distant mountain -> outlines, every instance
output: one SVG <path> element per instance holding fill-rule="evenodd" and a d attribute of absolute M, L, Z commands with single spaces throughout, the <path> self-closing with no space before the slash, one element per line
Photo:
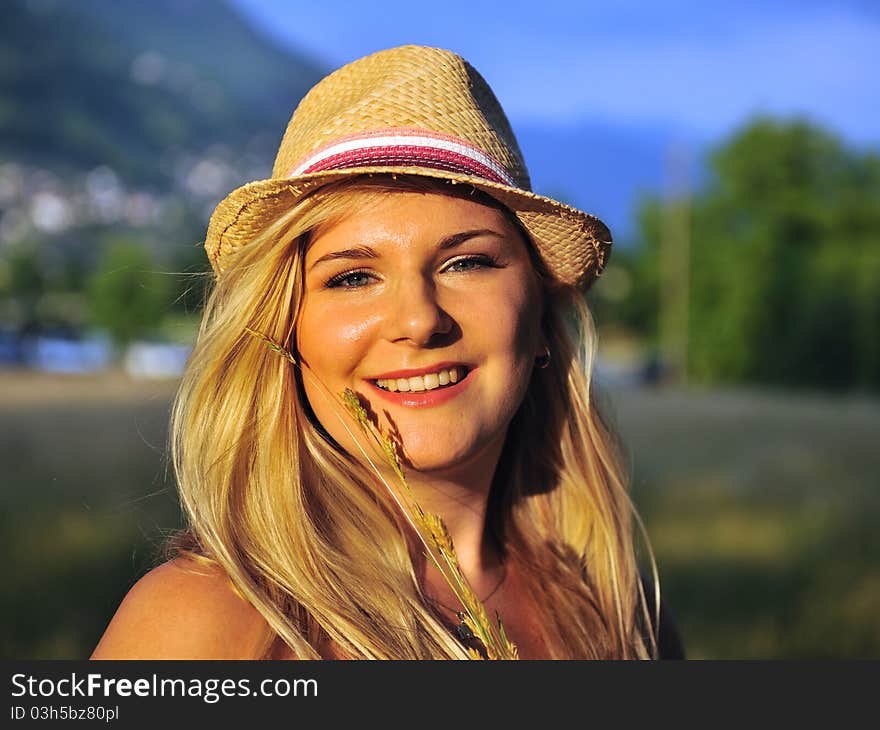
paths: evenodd
<path fill-rule="evenodd" d="M 4 3 L 0 37 L 0 153 L 3 159 L 45 167 L 55 172 L 86 170 L 102 164 L 112 169 L 128 184 L 164 184 L 174 172 L 165 155 L 170 149 L 196 156 L 217 147 L 247 152 L 263 161 L 265 175 L 292 109 L 309 87 L 326 72 L 317 62 L 279 48 L 257 34 L 231 7 L 218 0 L 66 0 L 12 0 Z"/>
<path fill-rule="evenodd" d="M 275 147 L 297 102 L 329 70 L 325 65 L 292 50 L 282 48 L 253 28 L 249 21 L 223 0 L 112 0 L 76 0 L 76 6 L 98 26 L 117 39 L 136 54 L 155 52 L 167 58 L 183 73 L 191 72 L 198 81 L 219 87 L 222 96 L 212 103 L 244 125 L 244 130 L 259 129 L 278 130 Z"/>

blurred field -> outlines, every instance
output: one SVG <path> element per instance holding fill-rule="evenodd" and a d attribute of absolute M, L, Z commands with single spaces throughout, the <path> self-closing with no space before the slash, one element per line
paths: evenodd
<path fill-rule="evenodd" d="M 877 400 L 771 394 L 754 391 L 706 392 L 615 390 L 608 394 L 631 454 L 635 495 L 659 561 L 664 596 L 681 628 L 690 658 L 880 657 L 880 544 L 874 534 L 880 519 L 878 434 L 880 430 L 880 404 Z M 164 451 L 168 411 L 175 384 L 132 382 L 122 376 L 64 378 L 0 372 L 0 456 L 3 472 L 0 500 L 0 547 L 8 557 L 0 606 L 0 656 L 7 658 L 74 658 L 87 656 L 129 585 L 156 560 L 164 533 L 178 525 L 177 504 Z"/>
<path fill-rule="evenodd" d="M 124 377 L 62 377 L 0 374 L 0 458 L 3 468 L 0 516 L 0 547 L 9 561 L 0 602 L 3 630 L 0 640 L 0 655 L 9 658 L 77 658 L 87 656 L 128 587 L 153 562 L 163 531 L 177 526 L 177 503 L 170 479 L 165 479 L 165 434 L 174 383 L 132 383 Z"/>
<path fill-rule="evenodd" d="M 634 458 L 634 492 L 659 562 L 664 593 L 681 625 L 690 658 L 785 658 L 880 657 L 880 543 L 875 536 L 880 519 L 879 439 L 880 403 L 876 399 L 775 394 L 756 391 L 689 393 L 639 391 L 615 394 L 620 424 Z"/>

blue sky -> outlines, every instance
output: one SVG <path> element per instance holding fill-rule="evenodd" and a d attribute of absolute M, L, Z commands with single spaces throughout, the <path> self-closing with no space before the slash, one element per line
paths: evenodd
<path fill-rule="evenodd" d="M 305 52 L 333 68 L 378 49 L 412 42 L 450 48 L 465 56 L 489 81 L 515 125 L 520 124 L 576 125 L 585 122 L 609 123 L 626 127 L 665 127 L 691 138 L 709 141 L 723 136 L 754 114 L 807 115 L 855 144 L 880 147 L 880 0 L 839 2 L 685 2 L 678 0 L 652 3 L 623 0 L 602 3 L 550 0 L 495 2 L 452 0 L 436 3 L 391 0 L 384 2 L 293 2 L 289 0 L 231 0 L 241 10 L 282 43 Z"/>

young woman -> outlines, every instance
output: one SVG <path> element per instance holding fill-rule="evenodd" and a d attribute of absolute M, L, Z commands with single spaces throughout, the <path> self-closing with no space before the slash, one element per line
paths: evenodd
<path fill-rule="evenodd" d="M 648 658 L 658 656 L 658 594 L 640 575 L 633 535 L 634 511 L 614 436 L 598 410 L 590 383 L 596 338 L 583 294 L 605 266 L 611 236 L 594 217 L 529 192 L 528 176 L 510 126 L 489 87 L 466 61 L 447 51 L 409 46 L 372 54 L 329 75 L 305 97 L 290 121 L 270 180 L 247 184 L 222 201 L 212 217 L 205 245 L 217 276 L 175 407 L 172 428 L 175 467 L 189 528 L 176 543 L 177 556 L 140 580 L 126 597 L 93 655 L 97 658 Z"/>

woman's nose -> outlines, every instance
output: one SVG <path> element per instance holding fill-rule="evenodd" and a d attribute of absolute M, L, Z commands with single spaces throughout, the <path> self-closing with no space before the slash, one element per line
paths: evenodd
<path fill-rule="evenodd" d="M 453 326 L 453 320 L 438 302 L 436 287 L 432 279 L 419 277 L 415 280 L 398 286 L 390 304 L 391 308 L 389 315 L 389 340 L 394 341 L 408 340 L 420 346 L 428 345 L 435 337 L 449 333 Z"/>

